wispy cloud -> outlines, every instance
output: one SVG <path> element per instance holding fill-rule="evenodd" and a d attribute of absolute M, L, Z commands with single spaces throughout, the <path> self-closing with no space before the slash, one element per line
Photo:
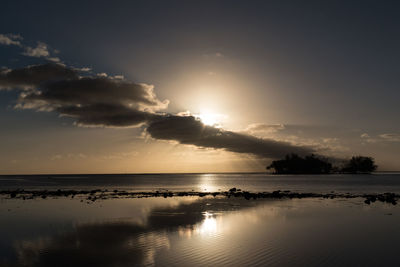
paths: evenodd
<path fill-rule="evenodd" d="M 370 135 L 366 133 L 364 133 L 359 136 L 362 138 L 370 138 Z"/>
<path fill-rule="evenodd" d="M 52 62 L 55 62 L 56 63 L 61 61 L 60 58 L 56 57 L 47 57 L 46 59 Z"/>
<path fill-rule="evenodd" d="M 390 142 L 400 142 L 400 134 L 396 133 L 388 133 L 380 134 L 376 136 L 370 136 L 369 134 L 365 133 L 364 133 L 360 135 L 361 139 L 367 142 L 368 143 Z"/>
<path fill-rule="evenodd" d="M 207 53 L 203 54 L 203 57 L 207 59 L 216 58 L 223 58 L 224 56 L 225 55 L 220 52 L 215 52 L 213 53 Z"/>
<path fill-rule="evenodd" d="M 21 35 L 17 34 L 0 34 L 0 44 L 5 45 L 14 45 L 19 47 L 23 49 L 22 55 L 30 57 L 43 58 L 44 58 L 52 62 L 59 62 L 61 61 L 59 57 L 52 56 L 49 48 L 48 44 L 39 41 L 35 47 L 30 46 L 22 43 L 23 38 Z M 60 51 L 53 49 L 53 53 L 57 54 Z"/>
<path fill-rule="evenodd" d="M 251 124 L 244 130 L 252 134 L 257 133 L 266 133 L 266 134 L 270 133 L 274 133 L 285 129 L 285 126 L 282 124 L 273 124 L 257 123 L 253 123 L 255 124 Z"/>
<path fill-rule="evenodd" d="M 16 34 L 0 34 L 0 44 L 5 45 L 10 45 L 21 46 L 21 40 L 23 40 L 23 39 L 20 35 Z"/>
<path fill-rule="evenodd" d="M 35 57 L 47 57 L 50 55 L 47 44 L 46 44 L 42 42 L 38 42 L 36 47 L 31 47 L 27 46 L 26 45 L 25 50 L 22 54 L 26 56 Z"/>
<path fill-rule="evenodd" d="M 73 153 L 69 153 L 67 154 L 57 154 L 50 157 L 50 160 L 54 161 L 55 160 L 72 159 L 84 159 L 88 156 L 82 153 L 75 154 Z"/>
<path fill-rule="evenodd" d="M 379 135 L 379 137 L 385 140 L 385 141 L 394 142 L 400 142 L 400 134 L 394 133 L 387 133 Z"/>

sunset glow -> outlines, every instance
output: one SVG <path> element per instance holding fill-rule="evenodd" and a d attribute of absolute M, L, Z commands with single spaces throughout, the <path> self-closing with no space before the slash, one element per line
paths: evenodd
<path fill-rule="evenodd" d="M 400 130 L 398 123 L 399 78 L 396 71 L 399 54 L 397 50 L 397 28 L 386 15 L 377 21 L 367 20 L 359 14 L 346 14 L 344 22 L 341 3 L 319 4 L 314 8 L 293 3 L 286 6 L 278 3 L 210 2 L 212 7 L 202 2 L 168 2 L 155 6 L 135 1 L 119 5 L 58 4 L 49 2 L 47 13 L 29 2 L 29 7 L 12 2 L 0 11 L 3 28 L 0 32 L 0 120 L 2 127 L 0 146 L 0 174 L 39 173 L 109 173 L 162 172 L 265 171 L 265 166 L 289 153 L 314 154 L 341 160 L 356 155 L 367 155 L 374 158 L 381 171 L 400 170 Z M 72 9 L 82 11 L 70 24 L 70 13 L 62 11 Z M 69 44 L 69 40 L 79 40 L 79 46 Z M 366 3 L 367 14 L 380 8 L 369 8 Z M 105 20 L 100 14 L 119 19 Z M 300 15 L 296 19 L 284 10 Z M 92 14 L 89 25 L 86 14 Z M 397 12 L 392 22 L 397 23 Z M 130 10 L 137 10 L 134 17 Z"/>
<path fill-rule="evenodd" d="M 0 266 L 50 267 L 175 266 L 181 267 L 210 266 L 398 266 L 400 261 L 398 250 L 400 213 L 400 77 L 400 1 L 305 1 L 211 0 L 101 1 L 1 0 L 0 16 Z"/>
<path fill-rule="evenodd" d="M 209 112 L 200 113 L 200 114 L 196 116 L 206 125 L 213 126 L 220 126 L 224 118 L 224 116 L 220 114 Z"/>

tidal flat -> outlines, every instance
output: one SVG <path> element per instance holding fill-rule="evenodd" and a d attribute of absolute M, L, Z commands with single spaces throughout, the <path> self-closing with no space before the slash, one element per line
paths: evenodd
<path fill-rule="evenodd" d="M 26 198 L 3 195 L 0 201 L 0 266 L 222 266 L 226 265 L 235 266 L 396 266 L 400 261 L 398 250 L 400 211 L 399 206 L 385 201 L 377 201 L 367 206 L 365 198 L 357 196 L 349 198 L 342 197 L 326 198 L 318 196 L 302 198 L 248 198 L 235 196 L 230 197 L 223 195 L 190 195 L 165 197 L 116 197 L 98 198 L 94 201 L 88 199 L 91 194 Z"/>

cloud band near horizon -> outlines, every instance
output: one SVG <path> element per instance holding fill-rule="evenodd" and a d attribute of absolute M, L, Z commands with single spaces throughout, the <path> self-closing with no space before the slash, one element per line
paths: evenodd
<path fill-rule="evenodd" d="M 148 135 L 155 139 L 162 140 L 175 141 L 181 144 L 192 145 L 203 148 L 222 149 L 233 152 L 251 154 L 261 158 L 279 158 L 290 153 L 296 153 L 302 155 L 314 153 L 315 149 L 311 147 L 294 145 L 290 143 L 269 139 L 260 138 L 250 135 L 225 130 L 215 127 L 206 125 L 192 115 L 177 115 L 165 113 L 159 111 L 168 108 L 169 100 L 162 101 L 157 98 L 152 85 L 143 84 L 131 82 L 124 79 L 104 76 L 88 76 L 85 72 L 75 68 L 68 67 L 62 64 L 49 63 L 47 64 L 29 66 L 18 69 L 0 69 L 0 89 L 19 90 L 20 92 L 15 108 L 22 109 L 31 109 L 41 111 L 57 112 L 60 116 L 71 117 L 78 126 L 105 127 L 133 127 L 144 126 Z"/>

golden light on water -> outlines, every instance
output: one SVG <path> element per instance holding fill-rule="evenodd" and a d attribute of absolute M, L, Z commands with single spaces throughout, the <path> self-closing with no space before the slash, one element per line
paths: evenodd
<path fill-rule="evenodd" d="M 201 236 L 203 237 L 212 236 L 218 233 L 222 229 L 219 229 L 220 224 L 217 220 L 217 219 L 216 215 L 211 212 L 206 211 L 202 213 L 204 218 L 201 223 L 198 224 L 193 227 L 182 227 L 178 230 L 178 234 L 182 237 L 185 237 L 190 238 L 194 236 Z"/>
<path fill-rule="evenodd" d="M 213 214 L 206 211 L 203 214 L 205 218 L 203 221 L 196 230 L 197 230 L 197 233 L 201 235 L 210 235 L 214 234 L 218 232 L 217 221 Z"/>
<path fill-rule="evenodd" d="M 219 188 L 216 186 L 215 182 L 215 178 L 216 180 L 215 174 L 203 174 L 200 179 L 198 187 L 199 187 L 200 191 L 215 192 L 219 191 Z"/>

